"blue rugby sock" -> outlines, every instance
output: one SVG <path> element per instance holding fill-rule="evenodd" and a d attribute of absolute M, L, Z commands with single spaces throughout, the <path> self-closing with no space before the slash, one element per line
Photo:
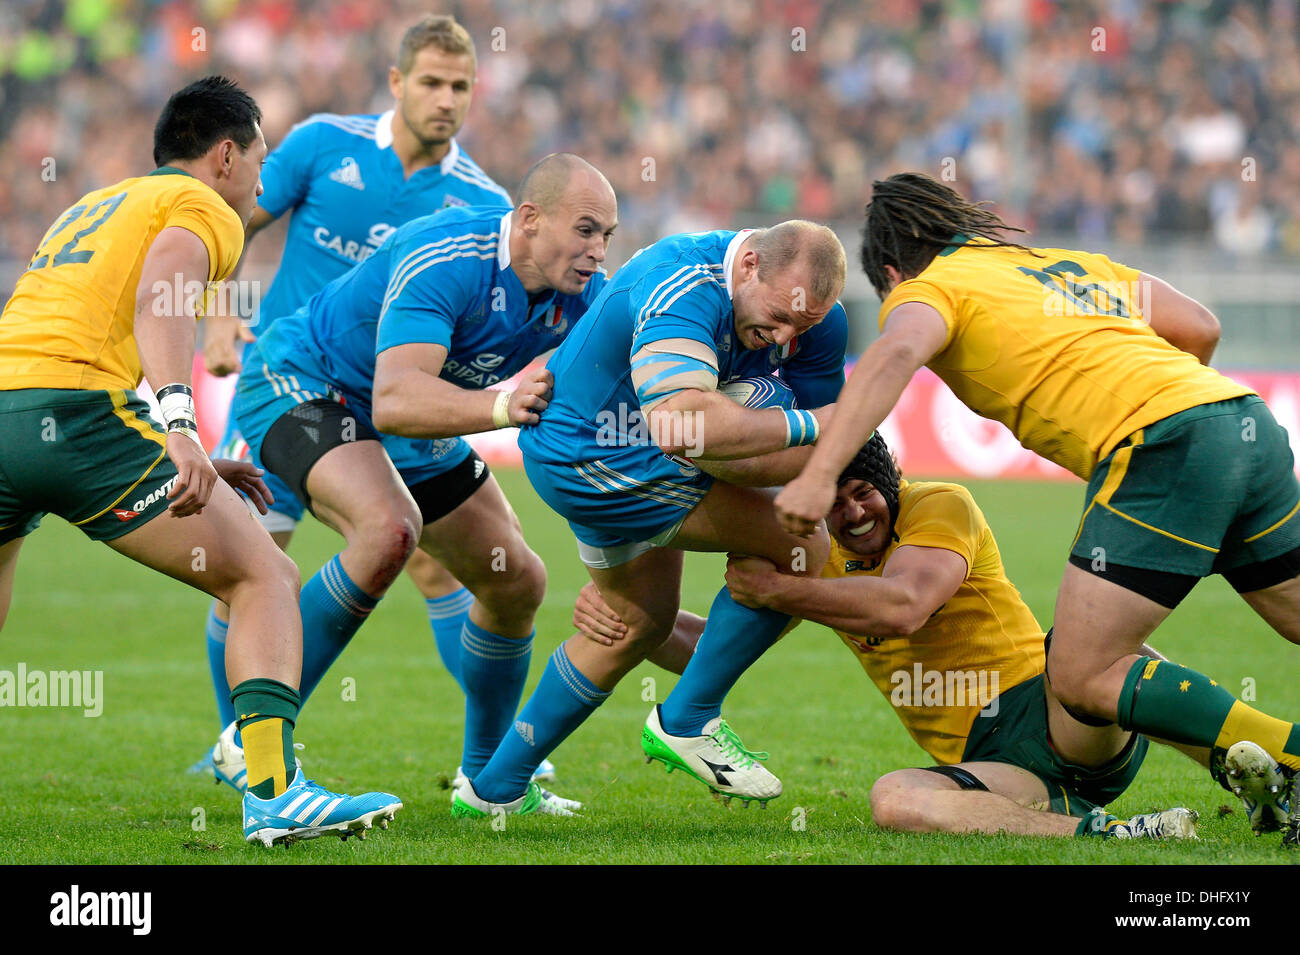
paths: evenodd
<path fill-rule="evenodd" d="M 425 599 L 428 617 L 438 651 L 444 665 L 464 691 L 465 685 L 461 671 L 461 644 L 462 630 L 467 620 L 469 611 L 474 599 L 473 594 L 466 588 L 462 587 L 456 591 L 442 597 Z"/>
<path fill-rule="evenodd" d="M 507 733 L 483 770 L 471 778 L 475 792 L 484 800 L 496 803 L 510 802 L 524 794 L 538 765 L 593 712 L 611 693 L 598 688 L 573 666 L 562 644 L 551 657 L 537 687 L 516 719 L 513 731 Z"/>
<path fill-rule="evenodd" d="M 708 722 L 720 715 L 722 704 L 727 694 L 747 668 L 774 644 L 792 617 L 767 609 L 751 609 L 736 603 L 724 585 L 712 604 L 704 632 L 691 659 L 678 682 L 660 707 L 660 719 L 665 732 L 675 736 L 699 736 Z"/>
<path fill-rule="evenodd" d="M 342 567 L 339 556 L 335 556 L 302 587 L 300 601 L 303 630 L 303 660 L 299 694 L 303 705 L 321 679 L 380 600 L 368 595 L 352 581 Z"/>
<path fill-rule="evenodd" d="M 462 632 L 461 661 L 463 685 L 466 693 L 466 720 L 461 769 L 469 777 L 482 770 L 510 728 L 521 698 L 530 665 L 533 634 L 524 639 L 513 639 L 489 632 L 465 618 Z"/>
<path fill-rule="evenodd" d="M 226 642 L 229 624 L 216 616 L 216 602 L 210 608 L 206 624 L 206 643 L 210 674 L 214 689 L 221 730 L 236 719 L 234 707 L 230 699 L 231 689 L 228 684 L 225 667 Z"/>

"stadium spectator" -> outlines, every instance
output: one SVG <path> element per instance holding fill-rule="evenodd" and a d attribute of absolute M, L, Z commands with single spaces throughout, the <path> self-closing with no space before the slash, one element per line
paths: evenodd
<path fill-rule="evenodd" d="M 747 212 L 855 221 L 871 178 L 903 168 L 953 169 L 972 198 L 997 197 L 1014 220 L 1033 229 L 1076 231 L 1089 241 L 1194 239 L 1243 255 L 1267 250 L 1297 256 L 1298 211 L 1287 192 L 1300 162 L 1300 28 L 1293 5 L 1262 0 L 1200 5 L 1025 2 L 1022 21 L 1012 5 L 957 5 L 919 0 L 863 5 L 850 0 L 640 4 L 631 2 L 485 0 L 448 5 L 481 46 L 478 121 L 462 143 L 494 180 L 517 183 L 531 158 L 561 149 L 581 153 L 607 172 L 620 197 L 628 251 L 675 229 L 735 227 Z M 222 70 L 240 78 L 266 106 L 266 138 L 277 144 L 295 121 L 314 112 L 378 113 L 387 107 L 386 71 L 397 36 L 425 7 L 412 0 L 374 7 L 351 0 L 229 2 L 47 0 L 0 9 L 0 259 L 26 261 L 48 223 L 78 195 L 139 168 L 137 150 L 166 91 L 203 72 Z M 1259 197 L 1215 205 L 1209 195 L 1244 182 L 1256 187 Z M 255 253 L 274 263 L 273 242 Z"/>

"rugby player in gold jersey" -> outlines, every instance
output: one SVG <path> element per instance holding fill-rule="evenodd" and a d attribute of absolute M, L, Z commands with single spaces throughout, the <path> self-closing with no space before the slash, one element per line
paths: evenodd
<path fill-rule="evenodd" d="M 820 575 L 786 581 L 769 560 L 732 555 L 726 581 L 732 597 L 746 606 L 767 608 L 831 627 L 893 706 L 907 730 L 938 765 L 892 771 L 875 781 L 870 796 L 873 821 L 882 827 L 911 832 L 945 831 L 1092 837 L 1195 838 L 1196 813 L 1180 808 L 1119 819 L 1104 809 L 1130 785 L 1146 755 L 1148 739 L 1117 727 L 1088 727 L 1068 715 L 1044 680 L 1045 634 L 1005 573 L 995 537 L 970 492 L 956 483 L 904 482 L 884 440 L 875 434 L 840 475 L 836 499 L 827 520 L 833 547 Z M 591 585 L 580 594 L 573 621 L 588 638 L 607 643 L 622 639 L 626 631 Z M 703 631 L 704 619 L 681 611 L 670 640 L 650 659 L 676 673 L 683 669 Z"/>
<path fill-rule="evenodd" d="M 1212 773 L 1247 799 L 1256 831 L 1286 825 L 1285 845 L 1300 845 L 1300 801 L 1293 781 L 1300 766 L 1300 727 L 1239 702 L 1214 680 L 1171 662 L 1141 656 L 1141 644 L 1202 577 L 1220 573 L 1274 629 L 1293 643 L 1300 643 L 1300 489 L 1286 435 L 1257 394 L 1206 366 L 1220 335 L 1217 320 L 1206 308 L 1157 278 L 1086 251 L 1029 248 L 1006 241 L 1007 223 L 929 176 L 907 173 L 875 183 L 861 249 L 863 267 L 882 299 L 880 338 L 865 352 L 839 398 L 837 414 L 799 475 L 775 501 L 784 528 L 807 534 L 834 504 L 837 475 L 897 402 L 914 371 L 928 365 L 974 412 L 1004 423 L 1025 446 L 1089 482 L 1085 505 L 1058 596 L 1047 672 L 1057 697 L 1076 718 L 1214 750 Z"/>
<path fill-rule="evenodd" d="M 246 744 L 249 791 L 244 803 L 244 837 L 265 843 L 366 830 L 376 820 L 384 824 L 402 804 L 389 794 L 338 795 L 303 779 L 292 753 L 302 647 L 297 568 L 281 553 L 222 475 L 260 500 L 264 489 L 258 469 L 232 462 L 218 470 L 199 443 L 191 387 L 196 321 L 208 285 L 228 278 L 242 251 L 245 228 L 261 191 L 260 166 L 268 150 L 260 129 L 261 112 L 248 94 L 224 77 L 208 77 L 176 92 L 167 103 L 154 129 L 154 171 L 91 192 L 63 214 L 46 233 L 0 316 L 0 624 L 9 606 L 20 544 L 47 513 L 55 513 L 120 553 L 225 601 L 233 608 L 226 662 Z M 159 427 L 134 391 L 145 376 L 155 387 L 165 425 Z"/>

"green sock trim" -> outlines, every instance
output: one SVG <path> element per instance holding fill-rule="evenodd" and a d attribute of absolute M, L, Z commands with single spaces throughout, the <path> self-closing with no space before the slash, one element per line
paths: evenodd
<path fill-rule="evenodd" d="M 1114 827 L 1121 823 L 1118 817 L 1106 813 L 1103 808 L 1097 807 L 1080 820 L 1075 832 L 1075 837 L 1081 838 L 1092 837 L 1106 838 L 1112 836 Z"/>
<path fill-rule="evenodd" d="M 1125 678 L 1117 705 L 1117 714 L 1116 723 L 1123 729 L 1132 730 L 1132 709 L 1138 681 L 1146 666 L 1150 661 L 1146 659 L 1140 659 L 1133 664 Z"/>
<path fill-rule="evenodd" d="M 302 702 L 297 691 L 282 682 L 263 678 L 254 678 L 241 683 L 231 690 L 231 698 L 241 727 L 250 717 L 265 718 L 276 717 L 286 720 L 291 726 L 295 724 Z"/>
<path fill-rule="evenodd" d="M 1229 692 L 1204 675 L 1167 660 L 1139 660 L 1127 674 L 1117 710 L 1120 727 L 1181 743 L 1213 747 L 1236 700 Z"/>

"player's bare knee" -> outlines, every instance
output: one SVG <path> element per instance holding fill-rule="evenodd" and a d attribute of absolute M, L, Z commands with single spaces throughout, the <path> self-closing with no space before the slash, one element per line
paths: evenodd
<path fill-rule="evenodd" d="M 624 623 L 629 629 L 620 644 L 626 644 L 629 650 L 642 659 L 647 658 L 663 645 L 672 635 L 675 619 L 667 621 L 657 619 L 649 615 L 624 617 Z"/>
<path fill-rule="evenodd" d="M 500 619 L 520 619 L 532 617 L 544 599 L 546 583 L 545 567 L 540 558 L 527 547 L 523 547 L 513 558 L 507 555 L 494 557 L 487 572 L 471 588 L 477 597 L 492 614 Z"/>
<path fill-rule="evenodd" d="M 300 576 L 298 567 L 286 553 L 268 543 L 266 547 L 259 550 L 255 558 L 242 562 L 233 575 L 225 581 L 217 584 L 213 596 L 228 605 L 237 600 L 241 593 L 258 593 L 274 599 L 297 603 L 300 586 Z"/>
<path fill-rule="evenodd" d="M 392 511 L 373 515 L 358 529 L 358 533 L 349 541 L 349 550 L 356 549 L 364 559 L 363 579 L 355 580 L 356 584 L 368 593 L 375 593 L 385 588 L 395 580 L 415 549 L 419 536 L 419 519 L 413 514 Z"/>
<path fill-rule="evenodd" d="M 875 780 L 869 795 L 870 807 L 873 821 L 882 828 L 904 831 L 915 831 L 921 824 L 922 817 L 918 810 L 918 804 L 924 801 L 924 791 L 912 785 L 908 780 L 905 771 L 894 771 Z"/>

